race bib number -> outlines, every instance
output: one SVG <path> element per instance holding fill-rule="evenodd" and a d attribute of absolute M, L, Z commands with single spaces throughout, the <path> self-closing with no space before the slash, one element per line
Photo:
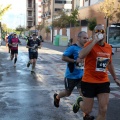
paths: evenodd
<path fill-rule="evenodd" d="M 106 70 L 107 64 L 108 64 L 110 59 L 109 58 L 97 57 L 96 60 L 96 71 L 106 72 Z"/>
<path fill-rule="evenodd" d="M 12 47 L 17 47 L 18 44 L 16 43 L 12 43 Z"/>
<path fill-rule="evenodd" d="M 76 69 L 84 69 L 84 62 L 80 62 L 82 63 L 77 63 L 76 65 Z"/>

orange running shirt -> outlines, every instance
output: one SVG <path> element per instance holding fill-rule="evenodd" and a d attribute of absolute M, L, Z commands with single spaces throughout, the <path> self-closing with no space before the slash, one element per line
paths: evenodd
<path fill-rule="evenodd" d="M 90 52 L 86 57 L 84 63 L 85 61 L 84 77 L 83 75 L 82 81 L 90 83 L 101 83 L 108 82 L 109 80 L 108 75 L 107 66 L 112 60 L 111 56 L 112 50 L 111 46 L 109 44 L 105 43 L 104 47 L 100 46 L 97 44 L 94 46 Z M 85 47 L 91 43 L 91 41 L 87 42 L 84 46 Z"/>

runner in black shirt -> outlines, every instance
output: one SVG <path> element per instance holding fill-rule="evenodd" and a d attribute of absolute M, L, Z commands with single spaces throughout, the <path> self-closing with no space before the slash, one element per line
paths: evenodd
<path fill-rule="evenodd" d="M 28 66 L 29 68 L 30 64 L 32 64 L 32 68 L 31 72 L 34 72 L 35 67 L 37 58 L 38 58 L 38 48 L 41 48 L 41 44 L 40 40 L 36 38 L 38 36 L 35 34 L 32 35 L 33 38 L 30 40 L 28 42 L 26 47 L 29 48 L 29 56 L 30 62 L 28 63 L 29 65 Z"/>

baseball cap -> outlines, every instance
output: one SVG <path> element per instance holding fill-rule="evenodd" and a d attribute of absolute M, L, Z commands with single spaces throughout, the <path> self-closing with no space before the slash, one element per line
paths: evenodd
<path fill-rule="evenodd" d="M 14 33 L 12 34 L 16 35 L 16 33 Z"/>

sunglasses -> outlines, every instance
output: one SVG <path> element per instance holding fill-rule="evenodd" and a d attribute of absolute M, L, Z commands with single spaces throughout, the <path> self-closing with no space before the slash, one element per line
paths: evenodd
<path fill-rule="evenodd" d="M 88 37 L 83 37 L 83 39 L 88 39 Z"/>
<path fill-rule="evenodd" d="M 103 29 L 99 30 L 97 30 L 96 28 L 95 33 L 102 32 L 100 33 L 105 33 L 105 31 Z"/>

